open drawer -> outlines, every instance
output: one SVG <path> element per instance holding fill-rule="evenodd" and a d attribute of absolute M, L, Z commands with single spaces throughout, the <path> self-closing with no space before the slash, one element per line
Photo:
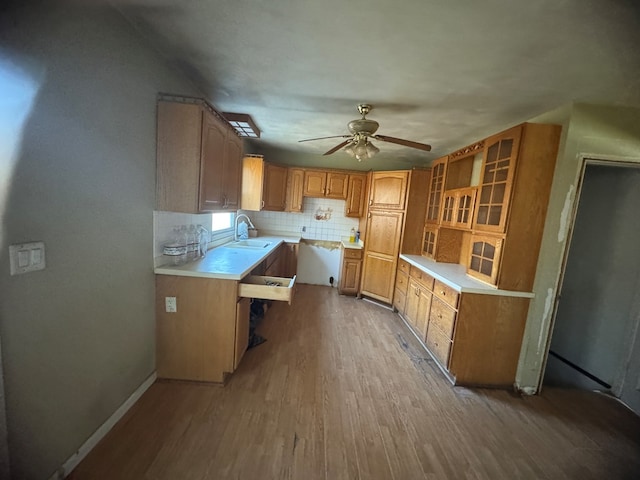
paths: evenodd
<path fill-rule="evenodd" d="M 238 285 L 238 296 L 244 297 L 275 300 L 278 301 L 287 301 L 290 305 L 293 299 L 296 276 L 292 278 L 249 275 L 241 280 Z"/>

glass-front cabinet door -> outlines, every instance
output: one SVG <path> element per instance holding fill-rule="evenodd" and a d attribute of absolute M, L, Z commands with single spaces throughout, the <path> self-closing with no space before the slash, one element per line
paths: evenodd
<path fill-rule="evenodd" d="M 518 126 L 488 139 L 485 145 L 485 152 L 478 193 L 477 204 L 473 225 L 473 230 L 501 233 L 505 232 L 510 197 L 519 147 L 522 127 Z"/>
<path fill-rule="evenodd" d="M 444 157 L 434 160 L 431 166 L 431 176 L 426 215 L 426 222 L 436 224 L 440 221 L 440 212 L 442 197 L 444 190 L 444 186 L 446 170 L 447 157 Z"/>

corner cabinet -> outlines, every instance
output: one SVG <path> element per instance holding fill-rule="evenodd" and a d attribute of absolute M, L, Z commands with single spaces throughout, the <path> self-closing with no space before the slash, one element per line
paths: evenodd
<path fill-rule="evenodd" d="M 235 210 L 240 206 L 240 187 L 242 167 L 242 142 L 232 129 L 206 102 L 184 103 L 162 100 L 158 101 L 157 123 L 157 151 L 156 210 L 190 213 Z"/>

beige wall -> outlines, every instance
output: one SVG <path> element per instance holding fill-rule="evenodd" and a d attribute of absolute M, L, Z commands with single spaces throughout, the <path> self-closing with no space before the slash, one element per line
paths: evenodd
<path fill-rule="evenodd" d="M 6 187 L 0 200 L 2 244 L 0 255 L 0 322 L 11 467 L 14 478 L 48 479 L 155 370 L 154 338 L 153 213 L 155 189 L 155 98 L 158 91 L 198 95 L 194 88 L 165 64 L 111 7 L 78 9 L 68 6 L 15 11 L 1 19 L 0 67 L 2 75 L 0 98 L 15 98 L 14 92 L 29 87 L 35 96 L 31 111 L 21 108 L 13 118 L 3 117 L 2 146 L 15 142 L 15 152 L 0 149 L 0 184 Z M 35 240 L 46 242 L 46 270 L 10 277 L 7 245 Z"/>
<path fill-rule="evenodd" d="M 555 123 L 563 125 L 563 133 L 553 183 L 534 287 L 535 297 L 530 308 L 516 382 L 519 387 L 528 392 L 536 392 L 544 364 L 560 270 L 566 244 L 568 229 L 572 220 L 577 183 L 583 158 L 604 158 L 640 162 L 640 109 L 580 104 L 574 104 L 548 113 L 532 120 L 536 122 Z"/>

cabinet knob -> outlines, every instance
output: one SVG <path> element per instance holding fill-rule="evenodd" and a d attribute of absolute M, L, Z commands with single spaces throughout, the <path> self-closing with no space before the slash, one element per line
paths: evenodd
<path fill-rule="evenodd" d="M 261 208 L 264 208 L 265 204 L 265 202 L 263 199 L 261 202 Z"/>
<path fill-rule="evenodd" d="M 368 204 L 371 205 L 372 205 L 373 201 L 374 200 L 370 199 Z"/>
<path fill-rule="evenodd" d="M 437 317 L 440 319 L 442 319 L 442 314 L 438 314 Z"/>
<path fill-rule="evenodd" d="M 440 292 L 442 296 L 446 296 L 446 292 L 444 290 L 440 290 L 442 291 Z"/>

